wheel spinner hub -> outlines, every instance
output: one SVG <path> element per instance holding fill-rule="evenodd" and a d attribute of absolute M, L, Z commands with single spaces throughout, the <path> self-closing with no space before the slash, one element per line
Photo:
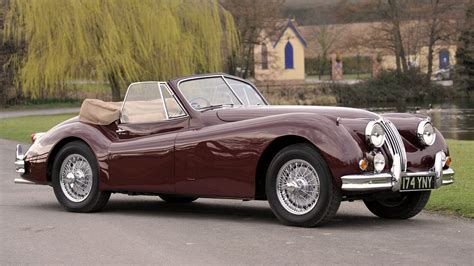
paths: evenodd
<path fill-rule="evenodd" d="M 78 154 L 72 154 L 65 158 L 61 166 L 60 173 L 60 184 L 63 194 L 70 200 L 74 202 L 82 202 L 87 198 L 91 191 L 93 178 L 92 173 L 92 169 L 89 163 L 82 155 Z"/>
<path fill-rule="evenodd" d="M 319 198 L 320 188 L 319 176 L 309 162 L 301 159 L 296 159 L 285 163 L 280 169 L 277 178 L 277 195 L 280 202 L 285 209 L 289 212 L 296 215 L 303 215 L 311 211 L 316 205 Z"/>

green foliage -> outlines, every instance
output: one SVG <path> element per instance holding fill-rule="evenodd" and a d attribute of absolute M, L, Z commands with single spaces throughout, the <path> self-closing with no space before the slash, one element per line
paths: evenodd
<path fill-rule="evenodd" d="M 333 91 L 336 95 L 340 104 L 345 105 L 357 106 L 364 105 L 371 105 L 379 103 L 398 103 L 413 102 L 434 101 L 443 99 L 452 98 L 456 96 L 452 89 L 436 85 L 425 79 L 422 73 L 412 71 L 402 74 L 392 71 L 382 71 L 377 78 L 361 82 L 357 84 L 351 85 L 338 84 L 336 83 L 331 86 Z"/>
<path fill-rule="evenodd" d="M 474 3 L 466 9 L 466 17 L 465 26 L 461 33 L 459 37 L 458 46 L 456 53 L 456 59 L 457 63 L 455 71 L 455 80 L 456 85 L 462 89 L 466 89 L 469 91 L 474 91 Z"/>
<path fill-rule="evenodd" d="M 371 73 L 372 63 L 370 56 L 348 56 L 346 57 L 342 57 L 343 66 L 343 70 L 344 74 L 354 74 Z M 331 68 L 331 63 L 330 59 L 325 59 L 322 57 L 315 58 L 305 58 L 305 72 L 309 75 L 330 74 Z"/>
<path fill-rule="evenodd" d="M 17 79 L 17 86 L 33 98 L 42 97 L 58 96 L 69 81 L 81 79 L 109 81 L 112 87 L 119 84 L 124 88 L 128 82 L 143 80 L 160 80 L 198 72 L 212 72 L 222 70 L 225 54 L 237 48 L 237 34 L 231 15 L 220 7 L 217 0 L 124 0 L 120 1 L 106 0 L 90 0 L 86 1 L 68 0 L 45 0 L 39 1 L 11 0 L 5 23 L 5 37 L 17 46 L 25 45 L 27 54 L 19 59 Z"/>
<path fill-rule="evenodd" d="M 305 71 L 307 75 L 329 75 L 331 71 L 330 59 L 319 56 L 316 58 L 305 58 Z"/>

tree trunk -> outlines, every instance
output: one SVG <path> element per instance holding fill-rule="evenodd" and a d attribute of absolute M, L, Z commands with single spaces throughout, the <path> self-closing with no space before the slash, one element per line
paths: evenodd
<path fill-rule="evenodd" d="M 427 64 L 427 68 L 426 79 L 429 80 L 431 79 L 432 72 L 433 66 L 433 47 L 434 45 L 432 41 L 430 39 L 430 42 L 428 46 Z"/>
<path fill-rule="evenodd" d="M 255 44 L 249 44 L 245 53 L 246 54 L 244 58 L 245 58 L 245 65 L 244 70 L 242 74 L 242 78 L 246 79 L 249 75 L 250 77 L 251 65 L 255 63 L 253 56 L 253 51 Z"/>
<path fill-rule="evenodd" d="M 396 56 L 397 62 L 397 72 L 401 73 L 401 69 L 405 73 L 408 69 L 405 52 L 402 39 L 400 27 L 400 21 L 401 23 L 400 14 L 400 8 L 399 3 L 395 0 L 389 0 L 388 3 L 391 10 L 390 10 L 393 27 L 393 37 Z"/>
<path fill-rule="evenodd" d="M 120 85 L 115 75 L 116 74 L 110 74 L 109 77 L 109 82 L 111 90 L 112 100 L 112 101 L 117 102 L 121 101 L 120 89 Z"/>
<path fill-rule="evenodd" d="M 397 24 L 396 29 L 396 40 L 397 44 L 398 54 L 399 57 L 401 62 L 400 63 L 404 73 L 406 73 L 408 69 L 408 67 L 405 53 L 403 45 L 402 36 L 401 38 L 400 28 L 399 24 Z"/>

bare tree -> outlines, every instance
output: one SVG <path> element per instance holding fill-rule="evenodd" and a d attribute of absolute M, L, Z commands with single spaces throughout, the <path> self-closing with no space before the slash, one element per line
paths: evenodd
<path fill-rule="evenodd" d="M 240 34 L 241 48 L 239 53 L 235 62 L 241 69 L 240 73 L 234 73 L 246 78 L 253 72 L 254 63 L 254 46 L 259 44 L 263 41 L 260 38 L 263 30 L 273 29 L 276 20 L 280 18 L 281 10 L 285 0 L 261 0 L 257 1 L 253 0 L 242 0 L 238 1 L 232 0 L 221 0 L 220 2 L 224 7 L 226 9 L 231 12 L 234 17 L 236 24 Z"/>
<path fill-rule="evenodd" d="M 426 18 L 427 23 L 426 32 L 428 42 L 427 43 L 428 48 L 427 63 L 427 69 L 426 78 L 430 80 L 433 70 L 433 57 L 434 49 L 437 44 L 442 41 L 451 42 L 455 35 L 455 27 L 454 23 L 450 19 L 449 13 L 455 11 L 456 7 L 460 5 L 455 1 L 445 0 L 430 0 L 429 5 L 426 11 L 427 19 Z"/>
<path fill-rule="evenodd" d="M 320 64 L 319 69 L 320 67 L 319 79 L 321 79 L 322 72 L 326 68 L 328 61 L 329 54 L 333 52 L 334 44 L 336 41 L 338 36 L 338 32 L 332 27 L 328 25 L 321 25 L 315 34 L 316 40 L 321 48 L 321 52 L 322 60 L 320 60 Z"/>

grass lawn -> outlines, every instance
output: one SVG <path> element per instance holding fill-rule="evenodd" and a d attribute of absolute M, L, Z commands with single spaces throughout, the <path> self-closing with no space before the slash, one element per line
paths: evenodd
<path fill-rule="evenodd" d="M 474 218 L 474 145 L 474 141 L 447 140 L 453 160 L 452 166 L 455 171 L 455 183 L 451 185 L 433 191 L 427 207 L 428 210 L 439 211 L 446 213 L 460 215 L 465 217 Z M 0 138 L 16 140 L 29 143 L 31 133 L 45 131 L 57 124 L 76 115 L 77 114 L 63 114 L 61 115 L 35 116 L 16 118 L 0 119 Z"/>
<path fill-rule="evenodd" d="M 29 143 L 31 142 L 31 134 L 38 132 L 44 132 L 48 130 L 57 124 L 61 122 L 77 115 L 78 114 L 62 114 L 58 115 L 36 116 L 18 117 L 20 118 L 12 118 L 0 119 L 0 138 L 16 140 Z"/>
<path fill-rule="evenodd" d="M 434 210 L 454 214 L 456 214 L 474 219 L 474 141 L 448 140 L 450 154 L 453 160 L 452 167 L 455 171 L 455 184 L 441 188 L 432 192 L 430 200 L 427 207 L 428 210 Z"/>

